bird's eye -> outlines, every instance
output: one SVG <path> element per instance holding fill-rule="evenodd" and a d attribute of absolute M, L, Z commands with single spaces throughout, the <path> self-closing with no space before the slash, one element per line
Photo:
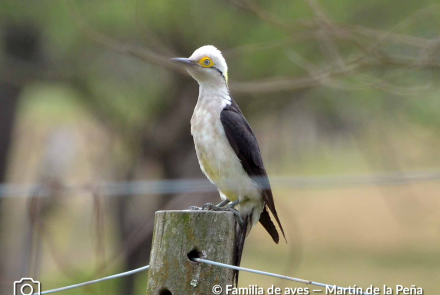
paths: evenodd
<path fill-rule="evenodd" d="M 212 60 L 210 60 L 212 59 L 206 56 L 201 59 L 200 59 L 199 63 L 202 67 L 209 68 L 214 66 L 214 64 Z"/>

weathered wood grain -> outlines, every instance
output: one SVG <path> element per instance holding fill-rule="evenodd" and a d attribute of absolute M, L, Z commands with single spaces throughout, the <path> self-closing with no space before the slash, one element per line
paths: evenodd
<path fill-rule="evenodd" d="M 197 251 L 202 258 L 230 264 L 234 263 L 235 239 L 235 219 L 232 212 L 196 211 L 156 211 L 153 241 L 148 276 L 147 295 L 171 295 L 212 294 L 213 285 L 221 285 L 224 291 L 225 285 L 233 285 L 233 270 L 210 265 L 191 262 L 187 255 L 193 250 Z"/>

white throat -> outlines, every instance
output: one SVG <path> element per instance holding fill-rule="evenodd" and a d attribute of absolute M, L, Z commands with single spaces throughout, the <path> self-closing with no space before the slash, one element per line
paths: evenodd
<path fill-rule="evenodd" d="M 231 105 L 231 98 L 229 92 L 229 90 L 225 82 L 224 80 L 223 83 L 219 85 L 214 85 L 210 83 L 200 83 L 199 81 L 199 96 L 198 101 L 204 100 L 208 100 L 213 102 L 215 101 L 220 102 L 223 106 L 227 105 Z"/>

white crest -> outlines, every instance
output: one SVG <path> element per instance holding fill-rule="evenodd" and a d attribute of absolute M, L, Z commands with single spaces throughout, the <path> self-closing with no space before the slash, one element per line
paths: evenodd
<path fill-rule="evenodd" d="M 227 81 L 228 73 L 227 75 L 228 68 L 225 60 L 220 50 L 215 47 L 211 45 L 206 45 L 197 49 L 189 58 L 189 59 L 195 63 L 198 63 L 201 59 L 205 57 L 209 57 L 213 62 L 215 66 L 207 68 L 203 67 L 194 67 L 188 68 L 188 72 L 201 84 L 209 83 L 210 84 L 223 84 Z"/>

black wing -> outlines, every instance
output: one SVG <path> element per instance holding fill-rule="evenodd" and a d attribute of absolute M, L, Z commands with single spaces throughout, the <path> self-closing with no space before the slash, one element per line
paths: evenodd
<path fill-rule="evenodd" d="M 275 208 L 273 197 L 269 181 L 262 159 L 258 143 L 250 126 L 236 103 L 232 100 L 232 104 L 226 106 L 221 113 L 220 118 L 230 145 L 233 149 L 240 160 L 244 169 L 250 177 L 254 177 L 256 182 L 263 188 L 263 199 L 276 220 L 280 228 L 285 239 L 284 231 Z M 267 221 L 268 216 L 267 212 L 260 217 L 260 221 L 275 241 L 278 242 L 277 234 L 273 233 L 274 226 L 269 232 L 269 221 L 271 224 L 270 217 Z"/>

